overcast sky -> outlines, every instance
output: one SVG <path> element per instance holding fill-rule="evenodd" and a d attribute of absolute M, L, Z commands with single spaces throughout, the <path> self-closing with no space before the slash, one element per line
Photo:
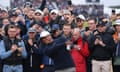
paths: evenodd
<path fill-rule="evenodd" d="M 4 6 L 7 7 L 5 6 L 10 6 L 10 0 L 0 0 L 0 5 Z"/>
<path fill-rule="evenodd" d="M 120 5 L 120 0 L 100 0 L 100 4 L 104 4 L 104 6 L 110 6 L 113 5 L 111 6 L 116 5 Z M 71 1 L 75 4 L 85 4 L 85 1 L 87 0 L 73 0 Z"/>

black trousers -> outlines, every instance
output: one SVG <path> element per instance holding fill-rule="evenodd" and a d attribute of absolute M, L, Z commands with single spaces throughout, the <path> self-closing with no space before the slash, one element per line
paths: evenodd
<path fill-rule="evenodd" d="M 45 65 L 45 66 L 42 70 L 42 72 L 55 72 L 55 69 L 53 65 Z"/>
<path fill-rule="evenodd" d="M 87 72 L 92 72 L 92 66 L 91 59 L 92 61 L 91 57 L 88 57 L 86 61 L 87 68 Z"/>
<path fill-rule="evenodd" d="M 4 65 L 0 64 L 0 72 L 2 72 L 3 66 Z"/>
<path fill-rule="evenodd" d="M 113 72 L 120 72 L 120 66 L 119 65 L 117 66 L 113 66 Z"/>
<path fill-rule="evenodd" d="M 0 72 L 2 72 L 3 68 L 3 64 L 1 60 L 0 62 Z"/>

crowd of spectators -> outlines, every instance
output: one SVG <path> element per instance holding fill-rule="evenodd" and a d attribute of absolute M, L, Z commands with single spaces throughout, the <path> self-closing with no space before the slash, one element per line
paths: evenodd
<path fill-rule="evenodd" d="M 14 8 L 8 10 L 3 8 L 0 9 L 0 68 L 1 72 L 119 72 L 120 70 L 120 64 L 119 60 L 120 54 L 120 21 L 120 14 L 116 14 L 114 9 L 111 11 L 112 15 L 110 16 L 102 12 L 102 7 L 98 7 L 95 5 L 91 6 L 83 6 L 82 8 L 79 6 L 73 6 L 70 0 L 66 0 L 63 4 L 62 1 L 64 0 L 57 0 L 54 5 L 51 1 L 46 0 L 40 1 L 42 0 L 33 0 L 33 3 L 29 2 L 23 3 L 22 7 L 18 7 Z M 38 7 L 35 6 L 38 5 Z M 56 7 L 57 4 L 57 9 Z"/>

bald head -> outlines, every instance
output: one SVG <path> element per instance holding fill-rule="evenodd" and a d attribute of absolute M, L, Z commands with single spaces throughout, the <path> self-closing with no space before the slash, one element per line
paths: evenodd
<path fill-rule="evenodd" d="M 80 29 L 78 28 L 74 28 L 72 32 L 72 33 L 76 33 L 80 34 Z"/>
<path fill-rule="evenodd" d="M 80 37 L 80 29 L 78 28 L 74 28 L 72 32 L 72 35 L 75 41 L 76 40 Z"/>

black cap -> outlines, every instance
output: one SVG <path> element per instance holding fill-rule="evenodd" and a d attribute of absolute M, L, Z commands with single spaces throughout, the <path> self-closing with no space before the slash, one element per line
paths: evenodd
<path fill-rule="evenodd" d="M 59 25 L 57 24 L 53 24 L 52 27 L 52 31 L 60 29 Z"/>
<path fill-rule="evenodd" d="M 37 25 L 36 24 L 42 27 L 44 27 L 44 23 L 42 22 L 37 21 L 33 21 L 30 26 L 31 28 L 33 25 Z"/>
<path fill-rule="evenodd" d="M 10 17 L 14 17 L 13 16 L 17 17 L 18 16 L 15 12 L 11 12 Z"/>
<path fill-rule="evenodd" d="M 106 26 L 106 22 L 102 21 L 100 21 L 97 25 L 97 27 L 102 26 Z"/>

